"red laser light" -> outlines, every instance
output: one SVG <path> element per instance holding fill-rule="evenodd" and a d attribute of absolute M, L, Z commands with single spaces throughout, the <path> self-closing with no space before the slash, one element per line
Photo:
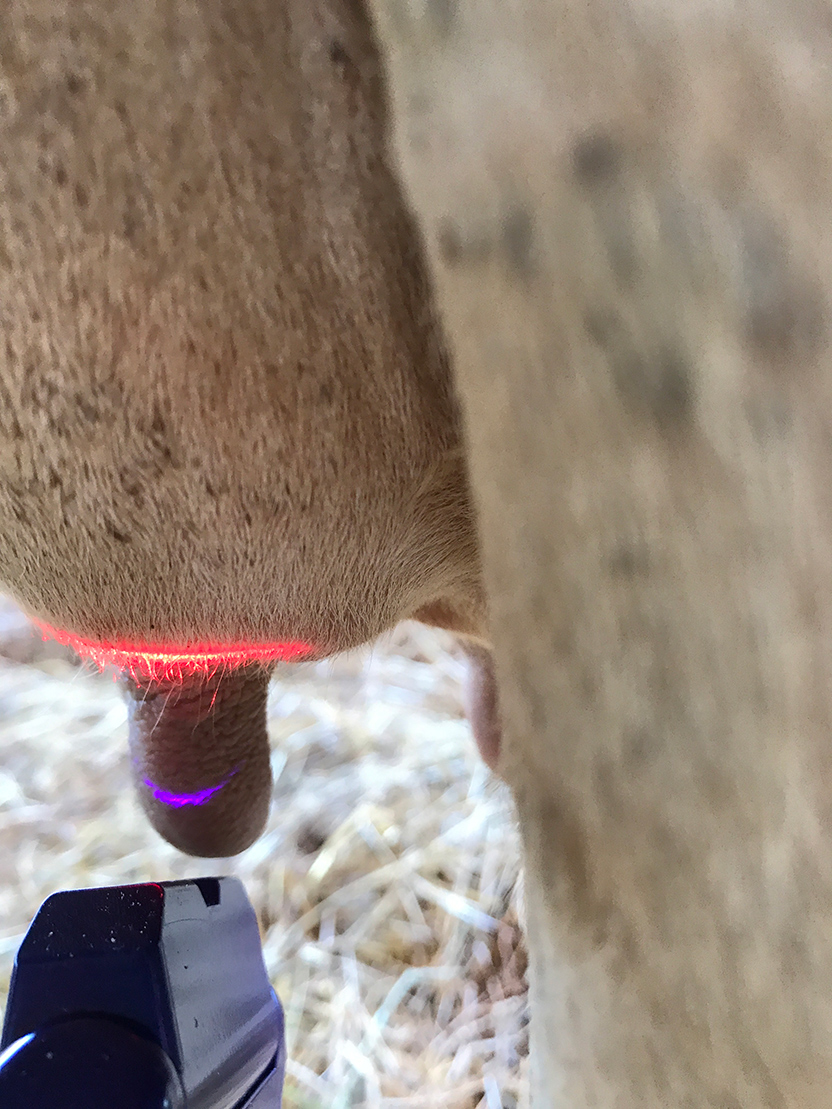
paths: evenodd
<path fill-rule="evenodd" d="M 71 648 L 83 659 L 91 662 L 100 668 L 113 667 L 127 673 L 135 680 L 175 683 L 196 676 L 210 677 L 219 672 L 254 663 L 267 664 L 279 661 L 298 661 L 311 655 L 315 648 L 304 642 L 295 640 L 255 644 L 201 644 L 183 648 L 172 645 L 145 645 L 94 641 L 36 622 L 43 635 Z"/>

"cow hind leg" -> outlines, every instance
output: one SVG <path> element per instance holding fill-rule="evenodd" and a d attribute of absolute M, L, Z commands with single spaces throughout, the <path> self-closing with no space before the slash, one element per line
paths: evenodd
<path fill-rule="evenodd" d="M 832 409 L 828 307 L 832 287 L 830 23 L 821 5 L 782 2 L 752 7 L 615 0 L 593 3 L 372 0 L 395 119 L 392 147 L 430 254 L 434 287 L 451 348 L 467 426 L 472 482 L 479 513 L 504 727 L 500 767 L 515 792 L 526 849 L 537 1105 L 575 1109 L 817 1107 L 827 1104 L 832 1083 L 832 850 L 829 759 L 832 620 Z"/>

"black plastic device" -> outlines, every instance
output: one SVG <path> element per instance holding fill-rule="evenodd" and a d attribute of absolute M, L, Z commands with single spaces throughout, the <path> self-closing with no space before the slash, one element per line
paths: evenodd
<path fill-rule="evenodd" d="M 16 955 L 0 1045 L 0 1109 L 280 1109 L 285 1066 L 283 1012 L 267 977 L 255 913 L 239 880 L 225 877 L 69 891 L 52 894 L 39 909 Z"/>

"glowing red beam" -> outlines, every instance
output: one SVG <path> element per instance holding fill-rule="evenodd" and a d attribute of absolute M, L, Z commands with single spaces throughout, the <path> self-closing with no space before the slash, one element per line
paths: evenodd
<path fill-rule="evenodd" d="M 136 680 L 148 680 L 164 682 L 177 682 L 193 676 L 210 676 L 218 672 L 254 663 L 267 664 L 279 661 L 298 661 L 313 654 L 315 648 L 304 642 L 295 640 L 255 644 L 202 644 L 182 648 L 172 645 L 146 645 L 94 641 L 36 622 L 42 634 L 75 651 L 81 658 L 101 668 L 114 667 L 129 674 Z"/>

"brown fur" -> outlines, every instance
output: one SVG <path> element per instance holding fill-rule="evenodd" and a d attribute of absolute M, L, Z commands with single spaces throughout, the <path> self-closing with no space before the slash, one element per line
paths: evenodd
<path fill-rule="evenodd" d="M 66 630 L 106 640 L 173 642 L 297 639 L 313 642 L 321 655 L 365 641 L 426 605 L 442 603 L 462 632 L 481 628 L 483 611 L 456 411 L 413 229 L 383 158 L 385 117 L 378 61 L 361 10 L 333 0 L 299 4 L 219 0 L 131 5 L 92 0 L 14 0 L 4 5 L 0 43 L 0 150 L 0 296 L 4 322 L 0 358 L 0 569 L 4 581 L 30 610 Z"/>
<path fill-rule="evenodd" d="M 9 0 L 0 17 L 0 489 L 0 579 L 32 613 L 63 631 L 104 643 L 183 647 L 300 640 L 319 657 L 369 640 L 403 618 L 419 614 L 463 633 L 483 633 L 485 610 L 455 402 L 414 229 L 385 160 L 386 113 L 379 63 L 365 14 L 339 0 L 278 4 L 265 0 L 179 0 L 133 5 L 95 0 Z M 263 701 L 254 685 L 187 683 L 182 703 L 235 706 L 204 718 L 198 743 L 170 690 L 142 689 L 156 709 L 132 714 L 131 733 L 140 797 L 156 827 L 182 849 L 212 855 L 237 852 L 259 834 L 271 796 Z M 206 809 L 165 808 L 146 781 L 178 795 L 212 788 L 232 776 Z"/>
<path fill-rule="evenodd" d="M 424 241 L 463 400 L 506 725 L 500 768 L 514 788 L 526 844 L 537 1105 L 576 1109 L 825 1107 L 832 1087 L 832 848 L 829 763 L 832 608 L 828 307 L 832 288 L 830 14 L 821 0 L 772 0 L 755 5 L 648 0 L 554 4 L 546 0 L 370 0 L 390 83 L 395 156 Z M 415 231 L 384 160 L 386 90 L 361 4 L 347 0 L 175 0 L 128 6 L 119 0 L 10 0 L 0 36 L 0 289 L 5 345 L 0 355 L 0 576 L 35 613 L 84 635 L 124 639 L 313 638 L 321 653 L 364 640 L 408 614 L 482 637 L 487 629 L 456 414 Z"/>

